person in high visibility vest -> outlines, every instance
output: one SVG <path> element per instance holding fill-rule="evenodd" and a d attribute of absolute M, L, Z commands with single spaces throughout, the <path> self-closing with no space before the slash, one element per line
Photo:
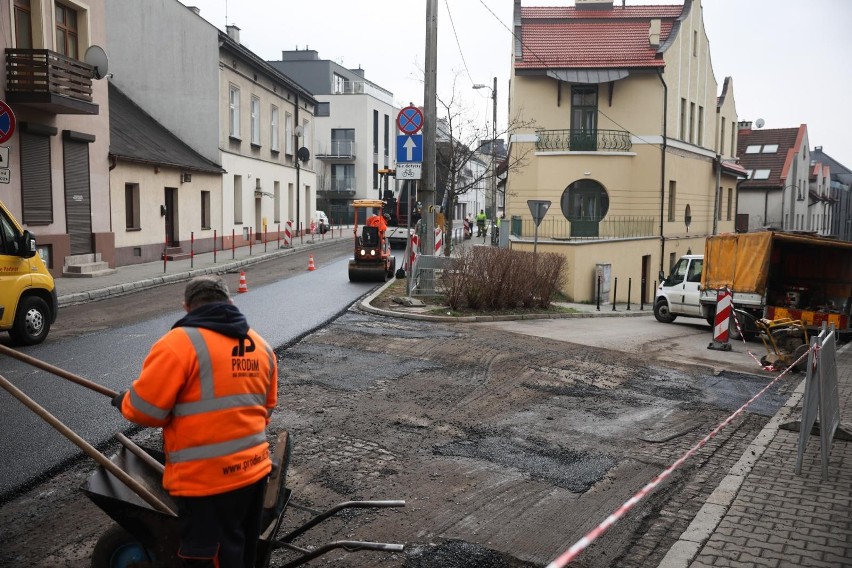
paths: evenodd
<path fill-rule="evenodd" d="M 476 215 L 477 236 L 482 236 L 486 231 L 485 227 L 486 215 L 483 210 L 479 210 L 481 211 Z"/>
<path fill-rule="evenodd" d="M 165 457 L 163 485 L 177 504 L 180 533 L 178 556 L 190 567 L 254 567 L 266 484 L 272 467 L 265 430 L 277 401 L 277 359 L 271 347 L 258 333 L 250 328 L 245 317 L 232 302 L 226 283 L 219 276 L 205 275 L 193 279 L 185 286 L 184 299 L 185 316 L 154 344 L 143 363 L 141 373 L 128 390 L 116 396 L 112 402 L 129 421 L 145 426 L 161 427 Z"/>

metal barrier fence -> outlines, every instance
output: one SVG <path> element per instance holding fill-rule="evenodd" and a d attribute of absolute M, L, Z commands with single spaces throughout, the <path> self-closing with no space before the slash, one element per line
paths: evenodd
<path fill-rule="evenodd" d="M 823 481 L 827 480 L 828 472 L 828 459 L 834 436 L 840 424 L 840 413 L 838 401 L 838 383 L 836 360 L 836 331 L 833 323 L 829 329 L 824 321 L 819 335 L 811 338 L 811 349 L 809 353 L 804 396 L 802 404 L 802 415 L 799 436 L 795 473 L 800 475 L 805 449 L 813 427 L 819 420 L 820 454 Z"/>

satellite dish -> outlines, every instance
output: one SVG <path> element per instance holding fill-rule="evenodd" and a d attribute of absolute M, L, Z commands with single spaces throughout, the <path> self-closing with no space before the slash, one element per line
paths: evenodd
<path fill-rule="evenodd" d="M 303 127 L 300 125 L 295 127 L 295 134 L 297 137 L 301 137 L 303 134 Z"/>
<path fill-rule="evenodd" d="M 310 152 L 308 148 L 304 147 L 300 147 L 297 152 L 297 158 L 303 162 L 307 162 L 310 158 Z"/>
<path fill-rule="evenodd" d="M 758 118 L 755 122 L 755 124 L 756 128 L 760 129 L 761 128 L 765 125 L 765 123 L 764 119 L 760 118 Z"/>
<path fill-rule="evenodd" d="M 86 51 L 84 57 L 84 62 L 94 67 L 93 74 L 93 79 L 103 79 L 108 73 L 108 59 L 104 50 L 99 45 L 91 45 Z"/>

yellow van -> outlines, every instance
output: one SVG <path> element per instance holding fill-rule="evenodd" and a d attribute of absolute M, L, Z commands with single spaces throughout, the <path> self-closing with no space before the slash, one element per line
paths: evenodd
<path fill-rule="evenodd" d="M 51 325 L 56 319 L 58 311 L 58 299 L 54 281 L 43 260 L 37 253 L 35 239 L 29 231 L 23 229 L 0 200 L 0 330 L 8 331 L 13 341 L 21 345 L 32 345 L 42 342 L 47 336 Z"/>

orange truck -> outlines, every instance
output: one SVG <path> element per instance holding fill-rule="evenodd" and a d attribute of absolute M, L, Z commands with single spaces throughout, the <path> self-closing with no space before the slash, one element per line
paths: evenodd
<path fill-rule="evenodd" d="M 805 233 L 767 231 L 718 235 L 706 238 L 699 298 L 702 313 L 709 315 L 714 313 L 718 290 L 728 288 L 733 294 L 733 305 L 745 335 L 754 336 L 759 332 L 754 322 L 762 317 L 771 320 L 786 318 L 801 321 L 809 332 L 819 329 L 824 322 L 834 325 L 841 338 L 850 336 L 852 320 L 852 243 Z"/>

